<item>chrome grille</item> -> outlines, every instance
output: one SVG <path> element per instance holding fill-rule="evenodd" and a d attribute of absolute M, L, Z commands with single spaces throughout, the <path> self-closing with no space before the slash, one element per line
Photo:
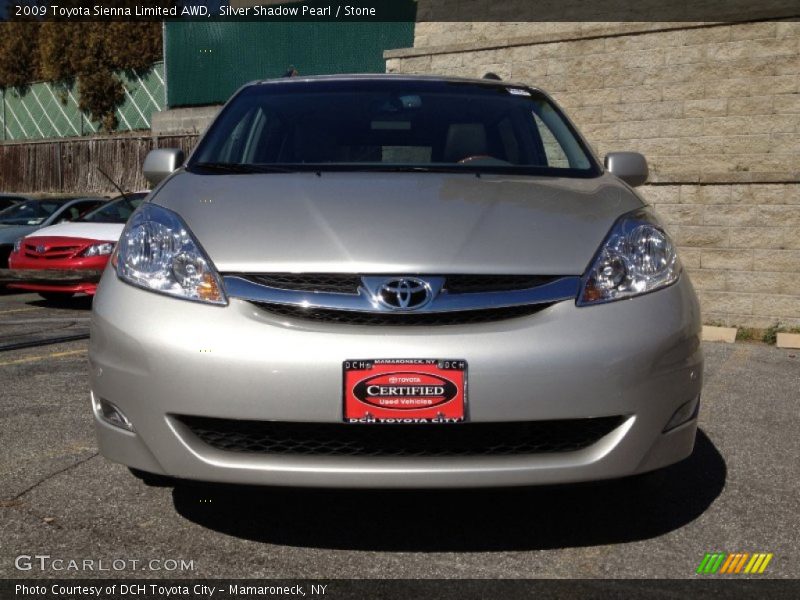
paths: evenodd
<path fill-rule="evenodd" d="M 451 293 L 476 293 L 528 289 L 537 287 L 558 279 L 558 277 L 548 276 L 513 275 L 451 275 L 446 277 L 444 288 Z"/>
<path fill-rule="evenodd" d="M 384 275 L 264 273 L 258 274 L 227 274 L 222 278 L 229 297 L 249 302 L 273 316 L 349 325 L 419 325 L 432 326 L 482 323 L 533 315 L 559 302 L 576 299 L 581 279 L 577 276 L 486 275 Z M 415 285 L 427 287 L 427 299 L 414 305 L 407 302 L 418 298 L 401 296 Z"/>
<path fill-rule="evenodd" d="M 352 294 L 357 294 L 362 281 L 358 275 L 344 274 L 308 273 L 303 274 L 281 273 L 267 273 L 265 274 L 245 274 L 240 276 L 256 283 L 279 289 L 314 292 L 322 292 Z"/>
<path fill-rule="evenodd" d="M 235 274 L 255 283 L 279 289 L 314 292 L 357 294 L 362 282 L 360 274 L 312 273 L 273 273 L 251 274 Z M 555 276 L 450 274 L 442 276 L 445 280 L 444 289 L 451 293 L 474 293 L 528 289 L 538 287 L 559 278 Z"/>
<path fill-rule="evenodd" d="M 552 305 L 552 303 L 489 309 L 435 313 L 417 312 L 398 313 L 386 312 L 377 313 L 328 309 L 320 309 L 270 303 L 253 302 L 253 304 L 275 316 L 335 324 L 373 326 L 438 326 L 475 324 L 517 318 L 534 314 Z"/>

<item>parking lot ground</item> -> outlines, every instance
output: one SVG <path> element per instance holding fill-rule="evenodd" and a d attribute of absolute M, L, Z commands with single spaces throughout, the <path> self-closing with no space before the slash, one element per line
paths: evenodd
<path fill-rule="evenodd" d="M 0 289 L 0 351 L 9 346 L 19 344 L 25 344 L 56 338 L 70 337 L 88 334 L 88 328 L 90 317 L 91 299 L 79 296 L 54 303 L 46 301 L 37 294 L 31 293 L 11 293 Z"/>
<path fill-rule="evenodd" d="M 692 577 L 705 552 L 769 552 L 775 555 L 763 577 L 795 578 L 800 570 L 800 545 L 797 534 L 800 493 L 800 353 L 757 344 L 706 344 L 706 377 L 696 449 L 692 457 L 644 483 L 625 481 L 573 486 L 496 490 L 420 491 L 342 491 L 217 487 L 149 487 L 96 453 L 86 380 L 87 340 L 0 353 L 0 577 L 59 577 L 68 576 L 362 578 Z M 50 308 L 31 295 L 0 295 L 0 335 L 23 339 L 25 332 L 89 318 L 88 302 Z M 67 560 L 141 561 L 120 571 L 95 572 L 16 570 L 15 556 L 42 554 Z M 191 561 L 191 568 L 175 572 L 158 567 L 167 559 Z"/>

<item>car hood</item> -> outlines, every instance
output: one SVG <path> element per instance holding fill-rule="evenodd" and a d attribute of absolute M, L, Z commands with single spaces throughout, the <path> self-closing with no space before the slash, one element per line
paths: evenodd
<path fill-rule="evenodd" d="M 152 201 L 181 214 L 220 272 L 470 273 L 573 275 L 582 274 L 615 220 L 622 214 L 644 205 L 636 195 L 610 175 L 589 179 L 429 173 L 348 173 L 340 172 L 238 175 L 202 175 L 180 171 L 165 182 Z"/>
<path fill-rule="evenodd" d="M 29 238 L 50 236 L 59 237 L 67 237 L 103 241 L 111 241 L 116 242 L 119 238 L 124 228 L 124 224 L 108 223 L 70 222 L 65 222 L 39 229 L 28 236 Z"/>
<path fill-rule="evenodd" d="M 0 224 L 0 244 L 13 244 L 18 239 L 37 229 L 37 226 L 21 225 L 4 225 Z"/>

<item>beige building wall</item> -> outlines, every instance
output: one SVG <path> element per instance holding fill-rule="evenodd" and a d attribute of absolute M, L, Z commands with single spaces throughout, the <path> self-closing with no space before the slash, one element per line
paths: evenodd
<path fill-rule="evenodd" d="M 503 78 L 543 87 L 565 108 L 601 156 L 612 149 L 644 152 L 651 165 L 651 182 L 639 190 L 652 203 L 680 247 L 681 255 L 701 298 L 705 321 L 755 327 L 775 325 L 800 326 L 800 62 L 800 22 L 765 21 L 732 24 L 582 23 L 417 23 L 414 48 L 386 51 L 387 72 L 424 73 L 476 77 L 493 70 Z"/>

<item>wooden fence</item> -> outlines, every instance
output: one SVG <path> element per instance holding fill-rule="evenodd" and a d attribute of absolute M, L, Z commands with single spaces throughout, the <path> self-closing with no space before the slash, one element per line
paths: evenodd
<path fill-rule="evenodd" d="M 142 164 L 147 153 L 152 149 L 174 147 L 183 149 L 187 156 L 198 140 L 198 135 L 163 136 L 115 135 L 0 144 L 0 193 L 53 193 L 86 194 L 115 192 L 115 187 L 100 173 L 101 169 L 125 190 L 140 190 L 148 187 L 142 173 Z"/>

